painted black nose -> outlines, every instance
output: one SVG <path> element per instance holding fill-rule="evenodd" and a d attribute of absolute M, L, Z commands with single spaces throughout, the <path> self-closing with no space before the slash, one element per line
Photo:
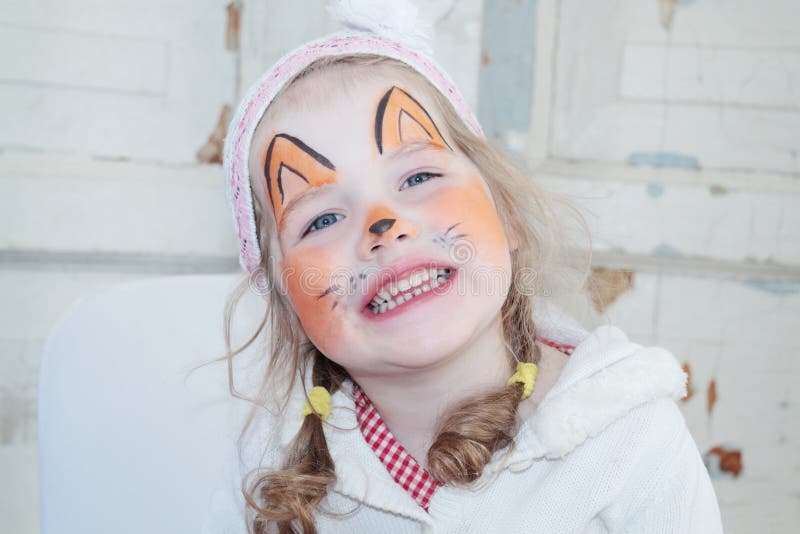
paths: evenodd
<path fill-rule="evenodd" d="M 396 221 L 396 219 L 391 219 L 385 218 L 379 220 L 372 224 L 369 228 L 369 232 L 374 234 L 381 235 L 388 231 L 393 225 Z"/>

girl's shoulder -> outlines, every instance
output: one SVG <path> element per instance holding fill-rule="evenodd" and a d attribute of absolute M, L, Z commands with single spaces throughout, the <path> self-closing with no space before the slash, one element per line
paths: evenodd
<path fill-rule="evenodd" d="M 686 375 L 673 354 L 662 347 L 645 347 L 631 342 L 620 328 L 602 325 L 577 346 L 564 365 L 558 379 L 541 401 L 534 418 L 536 433 L 547 444 L 549 457 L 563 456 L 592 436 L 597 435 L 612 424 L 638 409 L 662 400 L 671 401 L 665 404 L 671 405 L 686 394 Z"/>
<path fill-rule="evenodd" d="M 535 410 L 526 421 L 544 455 L 553 458 L 563 457 L 592 437 L 597 436 L 611 425 L 637 413 L 652 411 L 656 404 L 678 416 L 669 418 L 684 426 L 682 417 L 674 402 L 685 396 L 687 377 L 674 355 L 663 347 L 643 346 L 630 340 L 620 328 L 608 324 L 600 326 L 589 332 L 562 311 L 551 306 L 541 312 L 537 331 L 547 333 L 548 343 L 542 349 L 542 389 L 535 403 Z"/>

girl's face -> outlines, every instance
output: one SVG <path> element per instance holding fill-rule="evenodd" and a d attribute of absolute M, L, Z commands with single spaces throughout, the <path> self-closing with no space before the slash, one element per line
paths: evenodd
<path fill-rule="evenodd" d="M 257 127 L 249 164 L 255 192 L 272 211 L 271 244 L 281 279 L 278 286 L 287 292 L 307 336 L 327 357 L 345 367 L 352 376 L 383 376 L 434 367 L 458 356 L 459 352 L 498 326 L 498 317 L 510 284 L 510 256 L 507 241 L 487 185 L 474 164 L 456 148 L 442 128 L 443 121 L 424 92 L 411 84 L 370 76 L 344 91 L 337 86 L 311 106 L 293 104 L 275 111 Z M 309 89 L 318 96 L 327 76 L 324 71 L 300 79 L 291 89 L 295 96 Z"/>

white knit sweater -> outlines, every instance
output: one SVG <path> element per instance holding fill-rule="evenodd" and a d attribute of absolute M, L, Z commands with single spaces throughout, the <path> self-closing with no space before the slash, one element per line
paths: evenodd
<path fill-rule="evenodd" d="M 701 457 L 675 402 L 685 391 L 685 376 L 672 354 L 659 347 L 646 348 L 629 341 L 619 328 L 603 325 L 590 334 L 552 306 L 536 313 L 537 328 L 542 337 L 577 346 L 557 381 L 534 412 L 521 426 L 512 452 L 499 452 L 472 489 L 439 487 L 431 499 L 428 514 L 394 481 L 366 442 L 356 423 L 353 402 L 345 388 L 332 396 L 332 412 L 325 430 L 329 448 L 336 466 L 337 480 L 322 505 L 330 514 L 317 513 L 317 523 L 320 533 L 610 533 L 716 533 L 722 531 L 717 501 Z M 244 504 L 240 491 L 242 476 L 255 466 L 277 466 L 301 422 L 299 417 L 280 421 L 264 412 L 257 420 L 242 445 L 241 455 L 233 453 L 226 477 L 215 492 L 203 533 L 236 534 L 247 532 L 243 514 Z M 299 414 L 303 399 L 295 395 L 286 412 Z"/>

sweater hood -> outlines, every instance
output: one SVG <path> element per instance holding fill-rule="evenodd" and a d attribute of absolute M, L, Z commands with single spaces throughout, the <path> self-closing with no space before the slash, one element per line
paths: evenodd
<path fill-rule="evenodd" d="M 584 337 L 570 356 L 558 380 L 533 413 L 521 426 L 517 436 L 517 450 L 510 460 L 543 457 L 553 459 L 563 457 L 634 409 L 649 402 L 664 398 L 679 399 L 686 395 L 687 377 L 674 356 L 664 348 L 643 346 L 630 341 L 622 330 L 610 325 L 602 325 Z"/>

